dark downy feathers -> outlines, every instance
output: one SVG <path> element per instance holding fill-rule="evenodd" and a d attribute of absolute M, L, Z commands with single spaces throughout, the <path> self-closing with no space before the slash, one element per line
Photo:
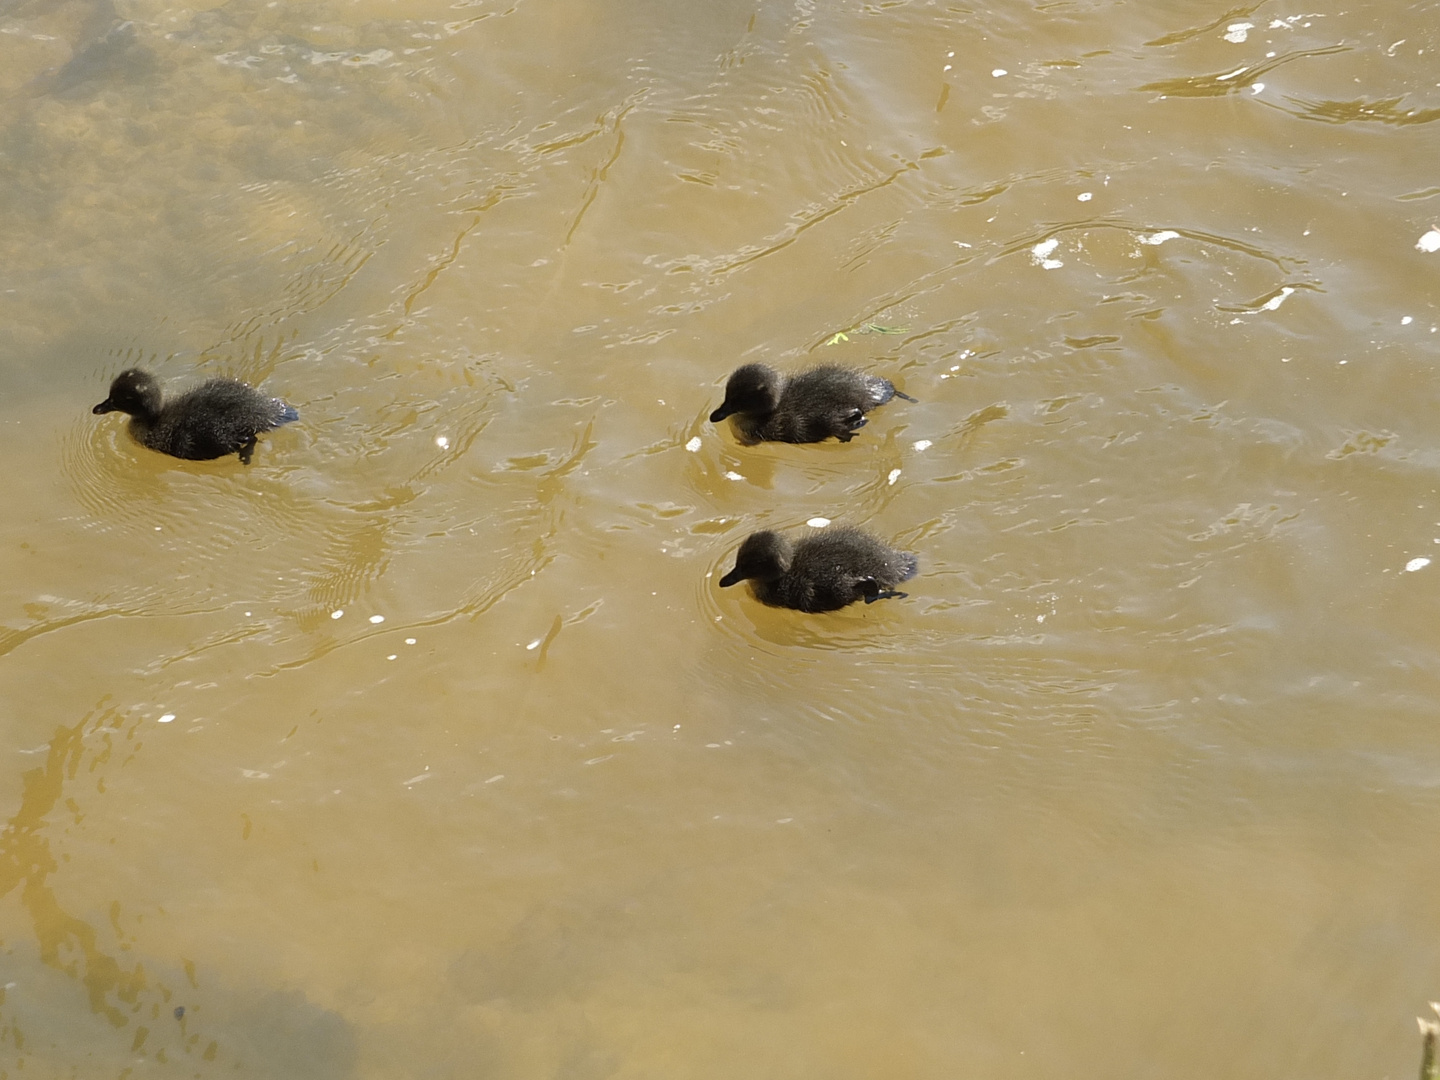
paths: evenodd
<path fill-rule="evenodd" d="M 847 443 L 866 422 L 865 413 L 897 396 L 914 402 L 884 378 L 835 365 L 820 366 L 786 378 L 765 364 L 753 363 L 737 368 L 728 379 L 724 403 L 709 416 L 715 424 L 733 415 L 741 440 L 748 444 L 769 441 L 804 443 L 822 441 L 833 436 Z"/>
<path fill-rule="evenodd" d="M 907 594 L 893 590 L 896 585 L 914 576 L 919 566 L 916 555 L 898 551 L 856 528 L 829 527 L 795 542 L 770 530 L 752 533 L 739 547 L 735 567 L 718 582 L 722 588 L 750 579 L 757 599 L 768 605 L 816 613 L 835 610 L 862 599 L 867 603 L 886 598 L 904 598 Z"/>
<path fill-rule="evenodd" d="M 152 374 L 140 369 L 126 369 L 113 380 L 107 399 L 93 408 L 95 415 L 119 410 L 130 415 L 129 430 L 136 441 L 153 450 L 188 460 L 208 460 L 238 452 L 241 462 L 249 464 L 258 434 L 299 419 L 298 411 L 280 399 L 267 397 L 242 382 L 223 378 L 214 378 L 165 402 L 158 382 Z"/>

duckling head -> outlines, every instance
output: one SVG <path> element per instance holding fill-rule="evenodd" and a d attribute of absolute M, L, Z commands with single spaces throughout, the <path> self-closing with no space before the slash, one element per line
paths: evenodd
<path fill-rule="evenodd" d="M 782 379 L 776 371 L 764 364 L 753 363 L 736 368 L 727 381 L 725 399 L 722 405 L 710 415 L 711 422 L 717 423 L 734 414 L 750 414 L 765 415 L 774 411 L 779 403 Z"/>
<path fill-rule="evenodd" d="M 152 374 L 140 369 L 127 369 L 119 374 L 112 382 L 107 399 L 94 407 L 92 413 L 99 414 L 120 411 L 131 415 L 150 419 L 160 412 L 162 396 L 159 384 Z"/>
<path fill-rule="evenodd" d="M 764 581 L 773 581 L 783 576 L 791 565 L 792 548 L 790 542 L 774 531 L 766 530 L 751 534 L 742 544 L 737 554 L 735 567 L 720 580 L 720 587 L 728 587 L 748 579 Z"/>

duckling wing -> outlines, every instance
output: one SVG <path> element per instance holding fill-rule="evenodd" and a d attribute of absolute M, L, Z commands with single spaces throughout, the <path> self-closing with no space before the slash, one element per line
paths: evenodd
<path fill-rule="evenodd" d="M 166 411 L 141 439 L 150 448 L 187 460 L 211 460 L 239 451 L 244 444 L 254 439 L 254 431 L 246 432 L 244 424 L 236 424 L 233 417 L 216 417 L 188 412 Z"/>
<path fill-rule="evenodd" d="M 171 456 L 188 460 L 209 460 L 234 452 L 239 446 L 232 447 L 217 439 L 214 431 L 191 422 L 190 417 L 171 411 L 163 414 L 152 424 L 143 426 L 135 421 L 130 425 L 137 439 L 149 448 Z"/>
<path fill-rule="evenodd" d="M 772 582 L 755 582 L 756 597 L 768 605 L 793 609 L 809 613 L 819 613 L 837 610 L 855 601 L 861 596 L 853 583 L 836 576 L 817 575 L 812 571 L 793 571 Z"/>

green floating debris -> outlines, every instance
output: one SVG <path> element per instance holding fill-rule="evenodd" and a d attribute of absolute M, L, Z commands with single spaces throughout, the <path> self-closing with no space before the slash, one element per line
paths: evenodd
<path fill-rule="evenodd" d="M 889 335 L 895 335 L 908 333 L 910 328 L 886 326 L 874 322 L 864 324 L 857 329 L 849 332 L 842 331 L 834 334 L 825 344 L 833 345 L 850 340 L 849 333 L 875 333 Z"/>

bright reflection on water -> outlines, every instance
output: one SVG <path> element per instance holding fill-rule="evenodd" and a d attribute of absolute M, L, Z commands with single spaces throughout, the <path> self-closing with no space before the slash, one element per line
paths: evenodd
<path fill-rule="evenodd" d="M 225 3 L 208 11 L 128 0 L 34 0 L 0 6 L 0 448 L 5 466 L 0 569 L 0 1076 L 659 1078 L 1400 1077 L 1415 1067 L 1414 1015 L 1440 991 L 1436 609 L 1440 528 L 1435 227 L 1439 33 L 1431 4 L 1226 9 L 1215 3 L 679 2 Z M 862 525 L 922 558 L 908 598 L 820 617 L 771 610 L 717 583 L 745 534 L 820 517 Z M 116 372 L 139 363 L 177 387 L 223 372 L 296 403 L 303 421 L 262 438 L 254 464 L 177 462 L 136 447 L 118 417 L 90 415 Z M 848 445 L 745 447 L 706 419 L 734 365 L 761 358 L 788 370 L 823 360 L 863 365 L 905 389 Z"/>

